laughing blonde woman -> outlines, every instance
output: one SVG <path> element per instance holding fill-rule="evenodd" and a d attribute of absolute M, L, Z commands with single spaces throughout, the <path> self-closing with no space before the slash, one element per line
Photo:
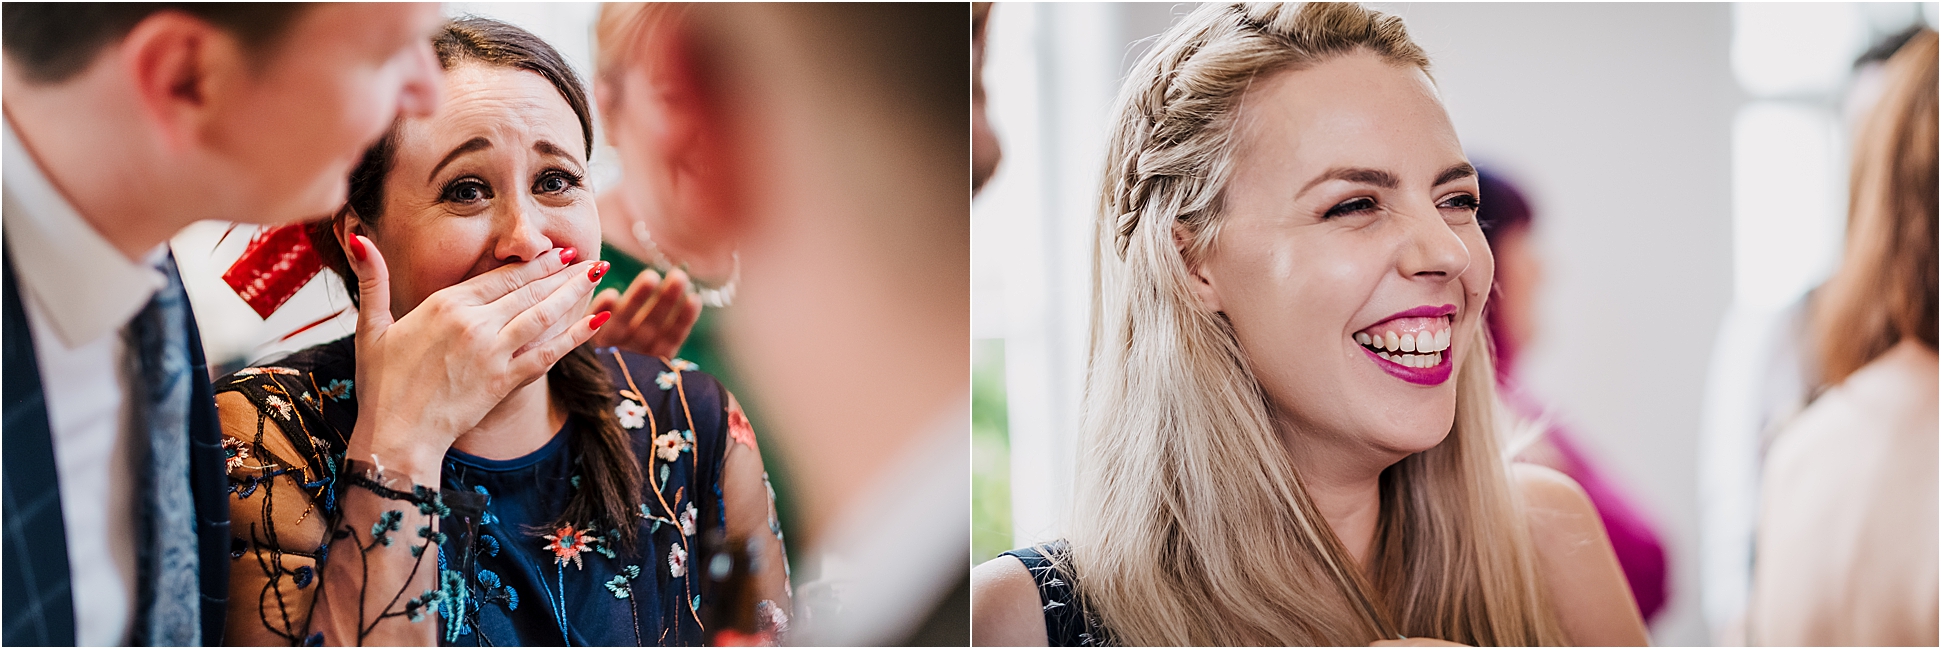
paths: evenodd
<path fill-rule="evenodd" d="M 975 644 L 1058 645 L 1349 645 L 1402 641 L 1491 645 L 1642 645 L 1647 635 L 1597 515 L 1580 488 L 1561 473 L 1507 462 L 1482 316 L 1494 265 L 1474 213 L 1484 199 L 1419 49 L 1396 18 L 1353 5 L 1207 5 L 1173 26 L 1136 67 L 1120 96 L 1103 185 L 1096 254 L 1095 307 L 1075 510 L 1068 539 L 1008 553 L 974 571 Z"/>

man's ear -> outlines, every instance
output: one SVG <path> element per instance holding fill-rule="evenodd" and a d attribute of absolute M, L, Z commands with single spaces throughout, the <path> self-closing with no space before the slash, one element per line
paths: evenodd
<path fill-rule="evenodd" d="M 1176 250 L 1187 267 L 1189 280 L 1196 295 L 1203 306 L 1210 311 L 1218 313 L 1223 311 L 1216 283 L 1208 268 L 1204 254 L 1198 255 L 1189 254 L 1192 238 L 1183 225 L 1175 222 L 1172 228 L 1173 238 Z"/>
<path fill-rule="evenodd" d="M 639 60 L 628 78 L 624 105 L 637 101 L 651 105 L 658 119 L 652 120 L 651 132 L 636 135 L 646 139 L 669 175 L 667 187 L 675 215 L 692 227 L 718 237 L 735 238 L 741 227 L 734 197 L 738 196 L 729 136 L 731 120 L 721 98 L 721 87 L 708 63 L 690 13 L 677 16 L 638 45 Z"/>
<path fill-rule="evenodd" d="M 195 145 L 218 114 L 217 98 L 224 93 L 235 93 L 250 72 L 241 44 L 230 34 L 201 19 L 176 10 L 160 10 L 141 20 L 116 47 L 114 54 L 129 77 L 142 115 L 151 121 L 164 145 L 177 152 Z"/>

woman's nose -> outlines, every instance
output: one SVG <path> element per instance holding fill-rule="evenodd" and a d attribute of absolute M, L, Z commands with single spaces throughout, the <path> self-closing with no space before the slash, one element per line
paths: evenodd
<path fill-rule="evenodd" d="M 1440 276 L 1444 280 L 1458 278 L 1471 264 L 1471 252 L 1461 238 L 1433 206 L 1426 206 L 1405 220 L 1408 240 L 1401 255 L 1399 269 L 1407 278 Z"/>
<path fill-rule="evenodd" d="M 499 260 L 507 263 L 531 260 L 556 246 L 542 230 L 537 220 L 539 213 L 523 200 L 516 199 L 502 203 L 501 212 L 498 216 L 495 229 L 494 256 Z"/>

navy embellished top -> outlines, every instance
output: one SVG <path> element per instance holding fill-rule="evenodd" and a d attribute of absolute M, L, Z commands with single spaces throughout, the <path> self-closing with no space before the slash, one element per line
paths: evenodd
<path fill-rule="evenodd" d="M 588 424 L 570 418 L 547 444 L 521 457 L 494 461 L 452 449 L 446 454 L 438 493 L 446 506 L 437 535 L 438 593 L 421 599 L 437 629 L 442 645 L 702 645 L 708 613 L 700 571 L 694 568 L 709 532 L 728 527 L 721 482 L 729 451 L 753 452 L 753 434 L 735 402 L 715 380 L 680 359 L 664 361 L 608 348 L 595 352 L 613 380 L 615 416 L 631 438 L 645 481 L 642 507 L 628 524 L 638 526 L 633 550 L 620 549 L 599 521 L 557 527 L 556 521 L 582 483 L 574 431 Z M 234 409 L 240 395 L 256 413 L 250 418 L 223 413 L 235 533 L 229 639 L 245 643 L 305 643 L 322 639 L 308 625 L 318 568 L 331 551 L 358 551 L 356 544 L 329 543 L 334 524 L 344 450 L 355 420 L 353 340 L 348 337 L 218 379 L 218 407 Z M 787 597 L 761 600 L 752 616 L 770 634 L 786 630 Z M 770 559 L 784 563 L 777 531 Z M 419 541 L 404 530 L 390 533 L 399 540 Z M 770 504 L 766 528 L 778 531 Z"/>

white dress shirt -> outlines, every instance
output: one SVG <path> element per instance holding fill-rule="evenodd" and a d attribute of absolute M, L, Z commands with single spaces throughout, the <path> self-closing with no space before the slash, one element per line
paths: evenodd
<path fill-rule="evenodd" d="M 136 475 L 130 431 L 128 347 L 122 332 L 166 281 L 154 267 L 129 260 L 92 227 L 43 173 L 7 121 L 0 167 L 4 172 L 4 237 L 33 338 L 52 436 L 74 602 L 76 641 L 81 646 L 121 645 L 127 643 L 135 597 L 137 524 L 133 488 Z M 164 244 L 148 255 L 154 261 L 167 252 Z"/>
<path fill-rule="evenodd" d="M 955 585 L 967 578 L 970 562 L 969 446 L 970 403 L 966 400 L 946 410 L 860 498 L 844 507 L 815 553 L 820 561 L 820 577 L 798 591 L 812 615 L 790 640 L 792 644 L 831 646 L 882 646 L 909 636 Z"/>

